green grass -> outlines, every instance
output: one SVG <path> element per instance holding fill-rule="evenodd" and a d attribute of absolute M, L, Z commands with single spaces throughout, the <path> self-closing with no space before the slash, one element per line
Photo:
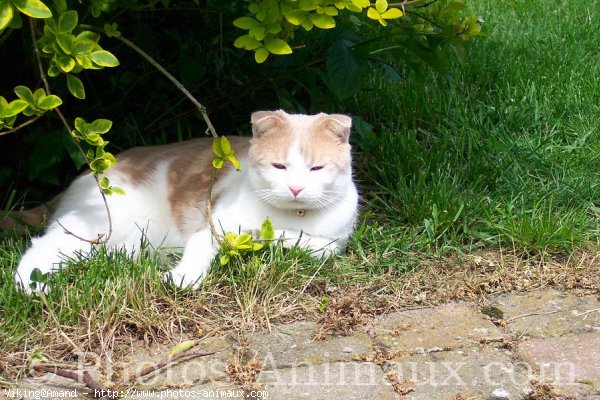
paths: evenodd
<path fill-rule="evenodd" d="M 167 337 L 216 321 L 222 329 L 292 315 L 294 311 L 316 311 L 320 297 L 338 287 L 390 282 L 388 274 L 391 269 L 405 274 L 419 267 L 421 256 L 435 257 L 503 246 L 525 255 L 553 254 L 566 255 L 581 249 L 596 248 L 599 233 L 600 193 L 600 65 L 597 39 L 600 35 L 600 1 L 575 0 L 570 2 L 484 0 L 472 2 L 472 8 L 485 18 L 491 35 L 469 46 L 469 63 L 454 70 L 451 84 L 433 74 L 423 81 L 410 79 L 393 83 L 374 75 L 370 87 L 348 105 L 350 110 L 375 126 L 376 136 L 357 151 L 358 179 L 364 193 L 361 223 L 346 256 L 321 263 L 311 260 L 300 251 L 266 254 L 243 265 L 215 269 L 200 292 L 179 291 L 161 284 L 162 272 L 168 268 L 169 260 L 159 256 L 146 256 L 135 262 L 123 254 L 109 254 L 100 250 L 95 258 L 72 262 L 70 268 L 52 277 L 53 289 L 46 296 L 27 297 L 13 288 L 12 275 L 25 244 L 22 239 L 4 238 L 0 247 L 0 352 L 35 348 L 45 341 L 59 341 L 66 335 L 91 350 L 108 344 L 114 332 Z M 61 351 L 73 350 L 65 343 Z"/>
<path fill-rule="evenodd" d="M 389 225 L 407 225 L 421 232 L 419 239 L 414 241 L 416 250 L 452 250 L 500 244 L 514 246 L 517 251 L 531 253 L 564 252 L 596 242 L 598 237 L 597 206 L 600 198 L 600 56 L 595 41 L 600 33 L 599 2 L 545 3 L 541 1 L 475 1 L 472 6 L 487 22 L 490 36 L 470 46 L 467 66 L 456 69 L 451 83 L 432 75 L 424 84 L 412 79 L 392 85 L 384 78 L 374 77 L 372 90 L 356 99 L 354 110 L 377 124 L 380 134 L 362 163 L 365 186 L 370 186 L 369 207 L 387 211 L 382 214 Z"/>

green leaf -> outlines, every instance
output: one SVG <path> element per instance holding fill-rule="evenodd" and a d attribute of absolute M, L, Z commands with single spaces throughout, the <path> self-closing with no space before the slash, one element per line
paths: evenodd
<path fill-rule="evenodd" d="M 214 168 L 217 169 L 221 169 L 223 166 L 224 162 L 223 158 L 219 158 L 221 157 L 213 159 L 212 163 Z"/>
<path fill-rule="evenodd" d="M 46 283 L 47 279 L 47 274 L 43 274 L 39 268 L 34 268 L 30 275 L 30 280 L 33 282 L 42 283 Z"/>
<path fill-rule="evenodd" d="M 197 341 L 193 340 L 189 340 L 182 342 L 173 347 L 170 353 L 170 357 L 172 357 L 181 353 L 183 353 L 189 350 L 197 344 Z"/>
<path fill-rule="evenodd" d="M 111 53 L 105 50 L 99 50 L 91 53 L 90 58 L 93 62 L 100 66 L 107 67 L 115 67 L 119 65 L 118 59 Z"/>
<path fill-rule="evenodd" d="M 124 195 L 126 194 L 125 190 L 120 187 L 117 186 L 113 186 L 109 189 L 111 189 L 113 195 L 114 194 L 120 195 Z"/>
<path fill-rule="evenodd" d="M 275 23 L 277 24 L 270 24 L 267 28 L 267 32 L 272 34 L 276 34 L 282 31 L 283 28 L 282 28 L 281 24 Z"/>
<path fill-rule="evenodd" d="M 249 35 L 259 41 L 261 41 L 265 38 L 266 34 L 266 30 L 265 26 L 261 25 L 253 27 L 249 30 Z"/>
<path fill-rule="evenodd" d="M 215 138 L 213 141 L 213 153 L 218 156 L 221 157 L 225 156 L 224 155 L 222 147 L 222 143 L 220 139 L 221 138 Z"/>
<path fill-rule="evenodd" d="M 378 11 L 374 8 L 370 7 L 367 11 L 367 16 L 372 19 L 375 20 L 380 20 L 381 18 L 381 17 Z"/>
<path fill-rule="evenodd" d="M 352 42 L 345 40 L 341 40 L 334 43 L 328 51 L 326 63 L 328 77 L 331 88 L 341 99 L 347 98 L 353 95 L 359 90 L 368 70 L 368 63 L 366 58 L 360 54 L 355 53 L 351 47 Z"/>
<path fill-rule="evenodd" d="M 105 160 L 106 160 L 112 165 L 116 164 L 117 162 L 117 161 L 113 154 L 109 152 L 105 152 L 104 155 Z M 107 143 L 109 142 L 105 142 L 105 144 Z"/>
<path fill-rule="evenodd" d="M 33 94 L 34 105 L 38 107 L 41 103 L 46 97 L 46 96 L 45 92 L 43 88 L 37 88 Z"/>
<path fill-rule="evenodd" d="M 352 4 L 356 6 L 361 8 L 365 8 L 369 6 L 370 4 L 370 0 L 351 0 Z"/>
<path fill-rule="evenodd" d="M 105 119 L 98 119 L 94 121 L 89 125 L 89 132 L 92 133 L 96 133 L 103 134 L 107 132 L 111 129 L 112 125 L 112 121 Z"/>
<path fill-rule="evenodd" d="M 83 31 L 76 36 L 77 40 L 89 40 L 95 43 L 99 42 L 100 37 L 101 36 L 97 33 L 90 31 Z"/>
<path fill-rule="evenodd" d="M 61 70 L 62 71 L 56 64 L 55 62 L 51 62 L 47 72 L 50 77 L 56 77 L 62 74 Z"/>
<path fill-rule="evenodd" d="M 246 233 L 241 233 L 243 234 L 238 235 L 235 242 L 237 246 L 235 247 L 238 247 L 247 243 L 251 241 L 252 237 L 250 234 Z"/>
<path fill-rule="evenodd" d="M 307 13 L 301 10 L 294 10 L 284 15 L 287 21 L 294 25 L 301 25 L 305 20 L 307 17 Z"/>
<path fill-rule="evenodd" d="M 15 94 L 22 100 L 26 101 L 28 104 L 32 105 L 36 104 L 34 102 L 33 94 L 29 88 L 25 86 L 20 85 L 14 88 L 14 90 Z"/>
<path fill-rule="evenodd" d="M 105 33 L 108 37 L 120 37 L 121 33 L 118 29 L 118 25 L 115 21 L 111 24 L 105 24 L 103 28 Z"/>
<path fill-rule="evenodd" d="M 68 10 L 60 15 L 58 22 L 58 28 L 59 32 L 69 33 L 77 26 L 78 22 L 78 16 L 77 11 L 73 10 Z"/>
<path fill-rule="evenodd" d="M 59 53 L 55 53 L 54 60 L 56 64 L 60 69 L 62 71 L 66 73 L 70 72 L 74 68 L 76 64 L 75 60 L 71 57 L 67 55 L 64 55 Z"/>
<path fill-rule="evenodd" d="M 81 134 L 86 136 L 89 132 L 89 125 L 83 118 L 77 117 L 74 122 L 76 130 Z"/>
<path fill-rule="evenodd" d="M 236 157 L 232 155 L 226 158 L 233 164 L 237 171 L 241 171 L 241 165 L 239 161 Z"/>
<path fill-rule="evenodd" d="M 388 8 L 388 4 L 387 0 L 376 0 L 375 7 L 377 12 L 381 14 L 385 12 Z"/>
<path fill-rule="evenodd" d="M 75 37 L 69 33 L 57 33 L 56 36 L 56 40 L 60 47 L 62 51 L 68 55 L 72 54 L 72 50 L 74 45 Z"/>
<path fill-rule="evenodd" d="M 15 116 L 28 107 L 28 103 L 23 100 L 14 100 L 6 104 L 4 109 L 0 113 L 0 118 L 7 118 Z"/>
<path fill-rule="evenodd" d="M 300 0 L 298 6 L 301 10 L 306 11 L 311 11 L 317 9 L 319 5 L 317 1 L 315 0 Z"/>
<path fill-rule="evenodd" d="M 268 49 L 265 47 L 261 47 L 255 50 L 255 61 L 260 64 L 264 62 L 268 57 L 270 53 Z"/>
<path fill-rule="evenodd" d="M 55 108 L 61 105 L 62 101 L 58 96 L 54 95 L 49 95 L 44 99 L 40 102 L 39 107 L 45 110 L 50 110 Z"/>
<path fill-rule="evenodd" d="M 110 183 L 109 179 L 105 176 L 99 180 L 99 185 L 102 189 L 106 189 L 109 188 L 110 184 Z"/>
<path fill-rule="evenodd" d="M 258 25 L 263 25 L 255 19 L 250 17 L 242 17 L 233 21 L 233 25 L 239 28 L 243 29 L 248 30 Z"/>
<path fill-rule="evenodd" d="M 99 174 L 107 170 L 110 166 L 110 164 L 103 159 L 95 159 L 97 160 L 93 160 L 90 164 L 90 166 L 92 170 L 95 174 Z"/>
<path fill-rule="evenodd" d="M 230 143 L 226 137 L 225 136 L 221 136 L 220 141 L 221 142 L 220 145 L 222 152 L 221 156 L 227 156 L 231 154 L 232 154 L 232 148 Z"/>
<path fill-rule="evenodd" d="M 82 68 L 87 69 L 91 69 L 94 67 L 92 63 L 87 55 L 77 54 L 75 58 L 77 62 Z"/>
<path fill-rule="evenodd" d="M 104 143 L 104 141 L 100 134 L 96 133 L 90 133 L 86 135 L 85 134 L 85 139 L 88 144 L 95 146 L 102 146 Z"/>
<path fill-rule="evenodd" d="M 278 55 L 291 54 L 292 50 L 288 44 L 284 40 L 280 39 L 265 39 L 265 45 L 269 52 Z"/>
<path fill-rule="evenodd" d="M 64 13 L 66 10 L 67 12 L 67 7 L 66 0 L 54 0 L 54 3 L 55 7 L 59 13 Z"/>
<path fill-rule="evenodd" d="M 13 17 L 8 26 L 9 28 L 14 29 L 21 29 L 23 25 L 23 20 L 20 13 L 14 11 L 14 8 L 13 11 Z"/>
<path fill-rule="evenodd" d="M 223 266 L 229 263 L 230 259 L 230 256 L 227 254 L 225 254 L 221 256 L 219 260 L 221 265 Z"/>
<path fill-rule="evenodd" d="M 319 28 L 324 29 L 330 29 L 335 27 L 335 21 L 333 17 L 329 15 L 325 14 L 311 14 L 310 19 L 313 24 Z"/>
<path fill-rule="evenodd" d="M 13 19 L 14 11 L 11 5 L 8 1 L 9 0 L 0 0 L 0 31 L 1 31 L 7 27 Z"/>
<path fill-rule="evenodd" d="M 387 19 L 394 19 L 399 18 L 403 16 L 403 14 L 401 10 L 397 8 L 390 8 L 382 14 L 381 15 L 382 18 Z"/>
<path fill-rule="evenodd" d="M 265 240 L 272 240 L 274 237 L 275 232 L 271 222 L 269 218 L 265 219 L 265 220 L 261 226 L 260 232 L 261 234 L 261 238 Z"/>
<path fill-rule="evenodd" d="M 253 38 L 248 35 L 244 35 L 237 38 L 234 43 L 234 47 L 239 48 L 241 48 L 247 50 L 254 50 L 262 46 L 262 43 L 254 38 Z"/>
<path fill-rule="evenodd" d="M 96 42 L 92 40 L 88 39 L 79 39 L 79 38 L 74 41 L 72 49 L 72 54 L 75 55 L 84 54 L 88 54 L 94 50 L 97 46 Z"/>
<path fill-rule="evenodd" d="M 48 7 L 44 3 L 39 0 L 12 0 L 13 5 L 20 11 L 24 14 L 29 16 L 33 18 L 47 18 L 52 17 L 52 13 Z"/>
<path fill-rule="evenodd" d="M 302 21 L 302 27 L 307 31 L 311 31 L 314 26 L 314 25 L 310 18 L 307 18 Z"/>
<path fill-rule="evenodd" d="M 81 80 L 77 77 L 71 74 L 66 74 L 67 81 L 67 85 L 70 92 L 73 96 L 79 99 L 85 99 L 86 95 L 85 94 L 85 89 Z"/>
<path fill-rule="evenodd" d="M 323 9 L 325 14 L 332 16 L 336 16 L 339 14 L 337 9 L 336 8 L 332 6 L 328 6 Z"/>

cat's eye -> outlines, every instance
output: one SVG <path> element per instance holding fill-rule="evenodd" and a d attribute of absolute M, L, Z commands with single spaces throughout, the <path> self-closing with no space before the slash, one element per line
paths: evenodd
<path fill-rule="evenodd" d="M 325 167 L 321 165 L 319 166 L 315 166 L 310 169 L 312 171 L 316 171 L 320 170 L 324 168 Z"/>
<path fill-rule="evenodd" d="M 282 169 L 282 170 L 286 169 L 286 166 L 282 164 L 276 163 L 272 163 L 272 166 L 277 169 Z"/>

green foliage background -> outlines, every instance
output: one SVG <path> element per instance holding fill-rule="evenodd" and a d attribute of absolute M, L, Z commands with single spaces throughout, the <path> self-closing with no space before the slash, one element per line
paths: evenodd
<path fill-rule="evenodd" d="M 98 148 L 88 155 L 88 163 L 101 166 L 100 173 L 111 163 L 110 154 L 104 159 L 104 146 L 110 141 L 107 151 L 116 152 L 133 146 L 166 143 L 202 136 L 206 128 L 198 112 L 170 81 L 117 38 L 122 35 L 138 45 L 181 81 L 208 110 L 212 121 L 220 134 L 248 133 L 248 115 L 254 110 L 281 108 L 294 112 L 344 111 L 352 97 L 369 86 L 369 75 L 382 75 L 392 80 L 418 78 L 427 65 L 446 77 L 451 52 L 465 62 L 464 41 L 482 32 L 476 17 L 469 16 L 463 3 L 455 1 L 406 1 L 390 4 L 382 0 L 372 3 L 361 0 L 336 1 L 326 0 L 187 1 L 97 0 L 86 2 L 46 0 L 53 18 L 34 18 L 35 32 L 45 56 L 42 61 L 50 79 L 51 91 L 62 100 L 60 108 L 70 121 L 113 121 L 113 129 L 103 138 L 75 135 L 85 147 Z M 16 132 L 0 137 L 3 156 L 0 168 L 1 205 L 8 207 L 16 200 L 47 200 L 51 194 L 60 191 L 80 171 L 85 160 L 54 113 L 50 112 L 36 122 Z M 24 85 L 34 91 L 42 86 L 33 49 L 27 16 L 48 17 L 38 0 L 0 0 L 0 21 L 3 10 L 12 9 L 13 18 L 0 34 L 0 95 L 11 101 L 15 85 Z M 256 42 L 272 54 L 265 61 L 247 41 Z M 14 126 L 26 120 L 18 118 Z"/>

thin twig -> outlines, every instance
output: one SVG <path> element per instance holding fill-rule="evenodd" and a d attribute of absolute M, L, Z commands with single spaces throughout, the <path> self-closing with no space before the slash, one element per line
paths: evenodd
<path fill-rule="evenodd" d="M 208 128 L 207 131 L 215 138 L 219 137 L 208 116 L 206 108 L 186 89 L 184 85 L 180 82 L 154 59 L 131 41 L 121 36 L 114 37 L 138 53 L 163 74 L 193 103 L 200 112 Z"/>
<path fill-rule="evenodd" d="M 162 361 L 152 366 L 145 368 L 134 375 L 133 380 L 137 380 L 149 374 L 160 370 L 174 363 L 178 363 L 184 361 L 186 361 L 192 358 L 209 356 L 216 353 L 213 351 L 209 352 L 209 351 L 196 350 L 192 351 L 188 351 L 177 355 L 168 359 Z"/>
<path fill-rule="evenodd" d="M 117 390 L 109 390 L 101 385 L 87 370 L 79 371 L 54 365 L 35 364 L 31 366 L 35 371 L 54 374 L 74 381 L 79 383 L 83 383 L 87 388 L 93 390 L 92 396 L 96 398 L 111 398 L 105 393 L 113 393 Z M 159 371 L 168 366 L 188 360 L 192 358 L 208 356 L 217 353 L 213 351 L 194 350 L 181 353 L 173 357 L 169 358 L 149 367 L 145 368 L 134 375 L 133 382 L 154 372 Z M 124 387 L 134 383 L 126 378 L 123 382 L 115 387 Z"/>
<path fill-rule="evenodd" d="M 3 136 L 17 131 L 20 129 L 25 127 L 38 120 L 41 116 L 41 115 L 30 119 L 21 124 L 20 125 L 9 130 L 0 132 L 0 136 Z"/>
<path fill-rule="evenodd" d="M 121 35 L 116 37 L 115 38 L 134 50 L 144 58 L 165 76 L 196 106 L 203 118 L 207 126 L 207 134 L 210 133 L 214 139 L 220 138 L 208 116 L 207 109 L 187 90 L 183 84 L 179 81 L 163 67 L 153 58 L 132 42 Z M 206 218 L 210 227 L 211 233 L 215 240 L 220 244 L 221 240 L 219 235 L 215 227 L 212 215 L 212 190 L 216 177 L 216 170 L 213 169 L 206 196 Z"/>
<path fill-rule="evenodd" d="M 56 221 L 61 228 L 62 228 L 64 233 L 68 235 L 72 236 L 82 241 L 88 242 L 92 244 L 97 244 L 106 243 L 106 240 L 104 240 L 104 234 L 98 234 L 98 238 L 96 239 L 87 239 L 80 236 L 72 232 L 68 229 L 58 220 L 56 220 Z"/>
<path fill-rule="evenodd" d="M 575 314 L 576 317 L 584 316 L 584 318 L 587 318 L 588 315 L 594 312 L 600 312 L 600 308 L 595 308 L 597 309 L 593 309 L 585 311 L 581 313 Z"/>
<path fill-rule="evenodd" d="M 37 364 L 32 366 L 35 371 L 48 373 L 52 373 L 59 376 L 79 382 L 83 383 L 86 387 L 92 390 L 96 393 L 100 393 L 106 390 L 106 389 L 102 387 L 100 383 L 93 378 L 89 372 L 85 370 L 81 372 L 57 367 L 58 366 L 50 366 L 41 364 Z"/>
<path fill-rule="evenodd" d="M 92 174 L 103 200 L 108 220 L 108 235 L 101 234 L 96 240 L 88 240 L 80 237 L 65 229 L 65 232 L 81 240 L 94 244 L 107 243 L 112 234 L 112 219 L 106 196 L 100 184 L 98 176 L 96 174 Z M 32 41 L 40 75 L 45 87 L 47 95 L 51 95 L 50 86 L 42 64 L 40 51 L 38 47 L 35 32 L 33 19 L 28 17 Z M 68 133 L 69 137 L 72 139 L 79 151 L 84 157 L 88 166 L 91 170 L 91 166 L 80 144 L 72 135 L 72 129 L 64 116 L 58 107 L 52 110 L 56 112 Z"/>
<path fill-rule="evenodd" d="M 509 319 L 504 322 L 509 323 L 510 323 L 518 319 L 519 319 L 531 316 L 535 316 L 544 315 L 542 316 L 558 313 L 564 310 L 555 310 L 550 312 L 542 313 L 534 312 L 518 315 Z"/>
<path fill-rule="evenodd" d="M 220 236 L 217 231 L 212 217 L 212 191 L 216 177 L 217 169 L 213 168 L 211 173 L 211 177 L 209 181 L 207 190 L 206 199 L 206 216 L 213 238 L 218 242 L 216 243 L 221 244 Z"/>

